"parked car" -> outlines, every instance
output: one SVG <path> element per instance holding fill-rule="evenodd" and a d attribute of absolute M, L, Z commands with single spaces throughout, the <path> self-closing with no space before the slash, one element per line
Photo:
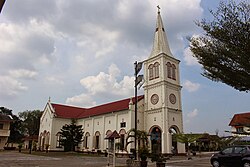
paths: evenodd
<path fill-rule="evenodd" d="M 237 146 L 232 146 L 228 147 L 221 151 L 212 155 L 210 161 L 213 167 L 219 167 L 223 166 L 225 167 L 230 166 L 237 167 L 250 167 L 250 145 L 241 145 Z"/>

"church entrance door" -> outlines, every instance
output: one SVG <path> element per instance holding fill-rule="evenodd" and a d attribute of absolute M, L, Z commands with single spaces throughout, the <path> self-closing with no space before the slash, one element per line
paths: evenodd
<path fill-rule="evenodd" d="M 162 146 L 161 137 L 161 133 L 162 133 L 159 127 L 153 127 L 150 134 L 151 146 L 152 153 L 161 153 L 162 151 Z"/>

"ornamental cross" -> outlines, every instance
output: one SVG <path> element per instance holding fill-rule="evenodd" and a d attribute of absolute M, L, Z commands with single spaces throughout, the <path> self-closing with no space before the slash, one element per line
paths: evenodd
<path fill-rule="evenodd" d="M 158 12 L 160 12 L 160 6 L 158 4 L 157 9 L 158 7 Z"/>

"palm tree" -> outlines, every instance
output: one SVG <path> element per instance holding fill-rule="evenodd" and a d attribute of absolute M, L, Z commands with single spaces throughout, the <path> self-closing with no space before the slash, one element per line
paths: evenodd
<path fill-rule="evenodd" d="M 174 134 L 174 136 L 177 141 L 177 142 L 182 143 L 184 143 L 187 147 L 187 153 L 188 159 L 191 159 L 190 151 L 189 149 L 189 145 L 194 142 L 198 140 L 197 139 L 201 138 L 203 135 L 204 134 L 186 134 L 182 133 L 180 134 Z"/>
<path fill-rule="evenodd" d="M 138 150 L 148 150 L 148 135 L 146 131 L 140 130 L 135 130 L 134 128 L 128 131 L 128 136 L 126 137 L 126 141 L 125 150 L 128 152 L 127 148 L 129 144 L 134 143 L 134 140 L 132 140 L 136 137 L 138 148 Z M 135 149 L 134 151 L 136 151 Z M 140 151 L 139 152 L 140 154 Z"/>

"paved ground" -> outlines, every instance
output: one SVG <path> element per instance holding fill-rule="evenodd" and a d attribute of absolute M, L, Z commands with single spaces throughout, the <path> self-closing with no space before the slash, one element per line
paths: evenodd
<path fill-rule="evenodd" d="M 57 155 L 48 153 L 48 154 L 44 153 L 45 156 L 41 155 L 37 155 L 29 154 L 18 153 L 17 151 L 4 151 L 0 152 L 0 167 L 103 167 L 107 166 L 107 158 L 105 157 L 96 157 L 84 156 L 77 154 L 68 155 L 68 154 L 64 155 L 64 154 Z M 185 166 L 194 167 L 211 167 L 209 160 L 210 154 L 205 154 L 207 155 L 202 155 L 201 157 L 197 156 L 193 157 L 193 159 L 191 160 L 187 160 L 186 157 L 177 157 L 179 156 L 173 157 L 167 161 L 167 163 L 166 167 L 187 167 Z M 117 158 L 117 163 L 115 163 L 119 166 L 126 166 L 126 162 L 127 158 Z M 149 162 L 148 167 L 156 167 L 155 163 L 153 163 Z"/>

